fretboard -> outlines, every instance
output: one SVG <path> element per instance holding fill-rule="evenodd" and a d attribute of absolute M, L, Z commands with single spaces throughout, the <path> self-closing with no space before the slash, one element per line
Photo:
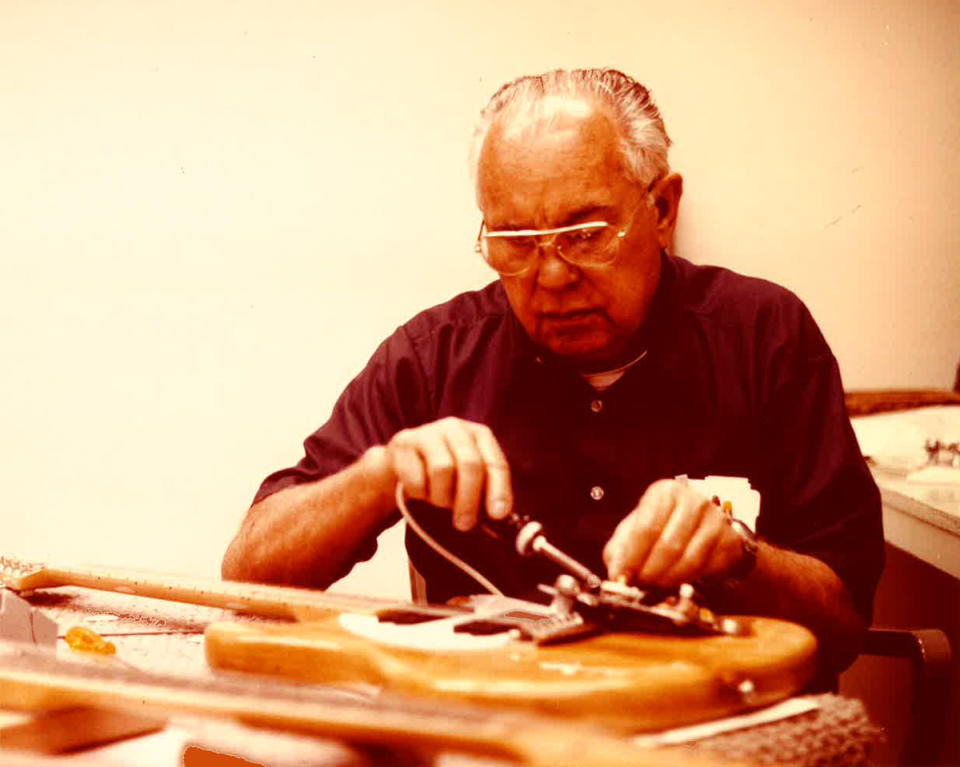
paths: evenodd
<path fill-rule="evenodd" d="M 12 588 L 47 588 L 61 586 L 77 586 L 97 590 L 135 595 L 191 604 L 221 608 L 265 617 L 303 619 L 332 611 L 377 614 L 390 610 L 408 608 L 409 604 L 380 598 L 332 593 L 311 589 L 197 578 L 188 576 L 111 568 L 62 566 L 32 567 L 22 579 L 23 584 L 7 583 Z M 417 611 L 442 616 L 461 612 L 452 608 L 417 605 Z"/>
<path fill-rule="evenodd" d="M 372 699 L 336 690 L 238 676 L 198 680 L 146 672 L 121 666 L 59 660 L 54 655 L 0 644 L 0 706 L 23 709 L 75 706 L 90 706 L 150 713 L 168 711 L 232 718 L 262 726 L 329 736 L 354 742 L 396 746 L 434 751 L 451 748 L 534 765 L 576 764 L 585 767 L 679 764 L 693 767 L 703 762 L 637 748 L 627 741 L 586 726 L 510 712 L 452 704 L 448 701 L 439 704 L 382 694 Z"/>

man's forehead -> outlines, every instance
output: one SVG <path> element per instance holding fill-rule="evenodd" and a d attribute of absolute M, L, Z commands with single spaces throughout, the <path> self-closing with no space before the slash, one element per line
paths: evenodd
<path fill-rule="evenodd" d="M 598 104 L 580 97 L 548 95 L 529 103 L 511 105 L 500 114 L 494 123 L 493 130 L 497 131 L 501 138 L 508 140 L 522 140 L 532 133 L 541 134 L 587 121 L 598 112 Z"/>
<path fill-rule="evenodd" d="M 547 139 L 554 135 L 568 134 L 572 131 L 579 132 L 590 128 L 592 124 L 607 122 L 610 118 L 606 106 L 594 100 L 578 96 L 566 95 L 547 95 L 532 102 L 509 105 L 494 121 L 488 137 L 511 144 Z"/>
<path fill-rule="evenodd" d="M 479 192 L 506 193 L 512 187 L 555 181 L 559 178 L 597 173 L 603 175 L 605 180 L 623 172 L 623 159 L 620 133 L 607 105 L 588 99 L 575 97 L 553 96 L 506 110 L 493 123 L 482 148 L 479 165 Z"/>
<path fill-rule="evenodd" d="M 631 183 L 627 175 L 618 134 L 609 120 L 595 119 L 595 115 L 551 126 L 547 133 L 516 134 L 510 139 L 490 133 L 483 149 L 478 175 L 477 200 L 489 227 L 503 229 L 546 228 L 568 224 L 582 210 L 615 207 L 628 195 Z"/>

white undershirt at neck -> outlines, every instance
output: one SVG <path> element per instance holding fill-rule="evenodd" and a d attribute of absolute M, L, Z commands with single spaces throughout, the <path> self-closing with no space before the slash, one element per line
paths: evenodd
<path fill-rule="evenodd" d="M 635 358 L 623 365 L 612 370 L 589 373 L 581 373 L 581 375 L 596 391 L 601 392 L 607 389 L 615 383 L 632 367 L 646 356 L 647 352 L 645 349 Z"/>

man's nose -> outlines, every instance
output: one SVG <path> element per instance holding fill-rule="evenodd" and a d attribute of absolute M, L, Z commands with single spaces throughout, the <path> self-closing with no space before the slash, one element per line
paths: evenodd
<path fill-rule="evenodd" d="M 554 240 L 551 239 L 538 243 L 538 262 L 537 283 L 543 288 L 555 290 L 564 288 L 580 280 L 580 272 L 579 268 L 567 261 L 561 256 Z"/>

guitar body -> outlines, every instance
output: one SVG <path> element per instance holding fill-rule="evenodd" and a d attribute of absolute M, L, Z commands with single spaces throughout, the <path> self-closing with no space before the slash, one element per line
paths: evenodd
<path fill-rule="evenodd" d="M 417 611 L 435 619 L 415 627 L 378 622 L 378 616 L 414 607 L 393 602 L 293 588 L 195 579 L 178 576 L 99 568 L 51 567 L 0 556 L 0 584 L 18 591 L 72 585 L 229 609 L 272 618 L 299 619 L 300 623 L 267 624 L 215 623 L 206 630 L 206 650 L 210 666 L 322 683 L 362 683 L 441 701 L 467 701 L 495 708 L 506 706 L 538 713 L 586 719 L 635 731 L 653 730 L 706 720 L 773 703 L 800 690 L 813 677 L 817 642 L 809 631 L 795 624 L 764 618 L 738 618 L 748 629 L 742 634 L 697 636 L 648 633 L 609 633 L 546 646 L 509 638 L 509 634 L 478 635 L 453 633 L 451 626 L 478 617 L 473 613 L 443 607 L 415 606 Z"/>
<path fill-rule="evenodd" d="M 504 647 L 487 647 L 477 641 L 478 649 L 426 649 L 358 636 L 345 628 L 341 616 L 333 615 L 318 620 L 284 625 L 217 623 L 206 628 L 206 654 L 211 667 L 326 683 L 365 683 L 407 694 L 496 706 L 515 707 L 538 713 L 584 719 L 633 731 L 655 730 L 725 716 L 783 699 L 801 689 L 814 673 L 816 640 L 808 630 L 794 624 L 765 618 L 742 618 L 750 628 L 745 636 L 686 636 L 610 633 L 547 646 L 509 639 Z"/>

